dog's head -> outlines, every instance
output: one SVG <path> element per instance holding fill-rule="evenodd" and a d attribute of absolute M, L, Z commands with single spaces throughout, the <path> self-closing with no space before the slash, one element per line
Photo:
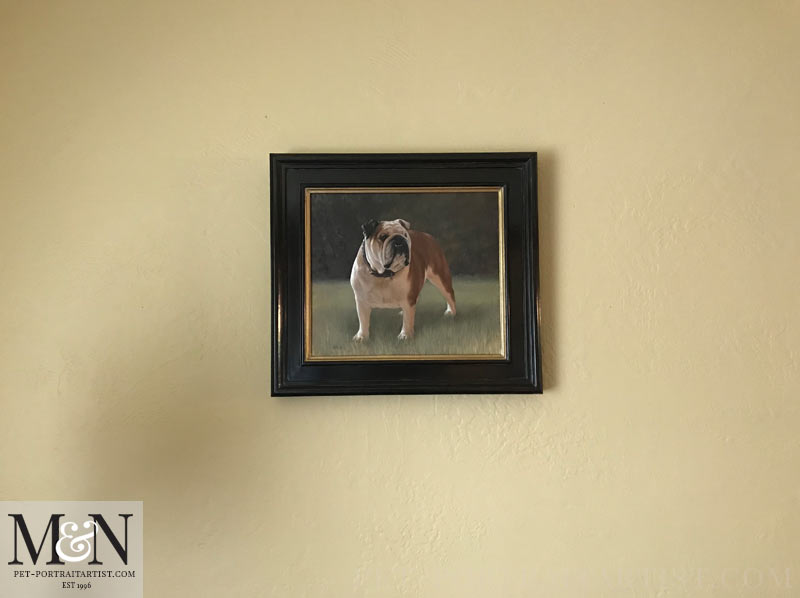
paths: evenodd
<path fill-rule="evenodd" d="M 396 273 L 409 265 L 411 253 L 410 224 L 405 220 L 398 219 L 389 221 L 380 221 L 370 220 L 362 225 L 362 230 L 364 237 L 365 256 L 371 268 L 379 275 L 385 275 L 389 273 Z"/>

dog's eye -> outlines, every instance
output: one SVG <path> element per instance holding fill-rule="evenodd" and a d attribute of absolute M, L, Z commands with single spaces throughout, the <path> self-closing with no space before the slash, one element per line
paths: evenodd
<path fill-rule="evenodd" d="M 379 240 L 381 241 L 385 241 L 388 237 L 388 235 L 387 234 L 383 234 L 379 236 Z"/>

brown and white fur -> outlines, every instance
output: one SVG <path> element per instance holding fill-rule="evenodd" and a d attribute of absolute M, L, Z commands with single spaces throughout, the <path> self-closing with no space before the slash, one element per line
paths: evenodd
<path fill-rule="evenodd" d="M 362 225 L 363 239 L 352 267 L 350 280 L 354 293 L 360 328 L 352 339 L 360 342 L 369 338 L 370 316 L 372 308 L 402 308 L 403 324 L 397 339 L 403 340 L 413 337 L 416 304 L 425 280 L 429 280 L 441 292 L 447 303 L 445 316 L 454 316 L 456 312 L 455 298 L 450 270 L 444 254 L 436 240 L 427 233 L 410 229 L 410 224 L 403 219 L 379 222 L 372 220 Z"/>

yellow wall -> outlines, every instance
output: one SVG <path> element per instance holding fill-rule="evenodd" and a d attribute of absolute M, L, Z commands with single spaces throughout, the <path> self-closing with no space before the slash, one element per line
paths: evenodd
<path fill-rule="evenodd" d="M 0 499 L 143 499 L 146 519 L 146 592 L 148 596 L 582 597 L 591 595 L 784 596 L 800 591 L 800 339 L 798 222 L 800 218 L 800 4 L 788 0 L 616 1 L 113 2 L 5 2 L 0 15 Z M 269 399 L 268 152 L 539 150 L 545 395 L 541 396 L 444 396 Z"/>

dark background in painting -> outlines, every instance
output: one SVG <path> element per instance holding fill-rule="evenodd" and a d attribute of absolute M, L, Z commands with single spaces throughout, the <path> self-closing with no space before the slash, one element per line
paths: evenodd
<path fill-rule="evenodd" d="M 496 192 L 455 192 L 451 193 L 405 193 L 311 194 L 311 264 L 312 276 L 319 280 L 331 279 L 348 280 L 354 259 L 363 239 L 361 224 L 371 219 L 380 221 L 401 218 L 410 222 L 412 229 L 426 232 L 438 239 L 454 275 L 498 276 L 498 197 Z"/>

